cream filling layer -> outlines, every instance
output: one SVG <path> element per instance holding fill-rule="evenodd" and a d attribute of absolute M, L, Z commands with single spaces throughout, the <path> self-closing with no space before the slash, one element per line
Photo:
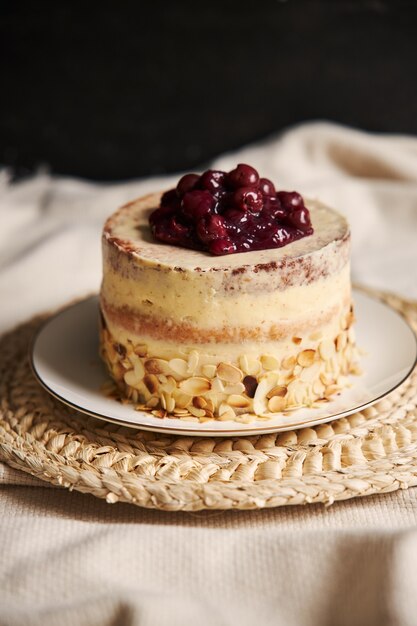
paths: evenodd
<path fill-rule="evenodd" d="M 107 303 L 116 307 L 126 307 L 139 313 L 170 320 L 176 323 L 187 323 L 202 328 L 230 326 L 244 327 L 265 326 L 284 320 L 291 321 L 307 315 L 312 319 L 330 309 L 339 306 L 350 299 L 350 265 L 348 262 L 338 274 L 319 279 L 307 285 L 289 287 L 282 291 L 251 293 L 233 292 L 219 293 L 214 288 L 204 289 L 204 280 L 198 290 L 194 281 L 187 281 L 181 273 L 172 272 L 168 277 L 165 273 L 157 280 L 153 272 L 144 272 L 140 281 L 124 277 L 117 273 L 110 264 L 105 264 L 101 293 Z"/>

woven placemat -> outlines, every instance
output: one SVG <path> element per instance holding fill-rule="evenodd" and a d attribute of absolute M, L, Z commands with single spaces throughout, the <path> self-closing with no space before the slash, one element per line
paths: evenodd
<path fill-rule="evenodd" d="M 167 511 L 213 509 L 246 509 L 318 502 L 329 504 L 335 501 L 405 488 L 417 484 L 417 370 L 396 390 L 377 404 L 363 411 L 321 426 L 283 433 L 225 439 L 169 436 L 125 428 L 99 421 L 66 407 L 43 390 L 32 375 L 28 358 L 28 347 L 33 335 L 47 316 L 42 316 L 22 325 L 4 336 L 0 342 L 0 458 L 10 465 L 50 483 L 106 499 L 110 504 L 119 501 Z M 417 304 L 392 295 L 378 294 L 382 299 L 402 313 L 417 330 Z"/>

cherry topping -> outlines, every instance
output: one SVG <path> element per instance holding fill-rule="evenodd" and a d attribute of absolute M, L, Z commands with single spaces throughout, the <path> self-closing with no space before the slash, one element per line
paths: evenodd
<path fill-rule="evenodd" d="M 229 173 L 217 170 L 208 170 L 200 176 L 196 174 L 187 174 L 180 179 L 176 188 L 165 192 L 162 196 L 160 206 L 150 215 L 149 222 L 155 239 L 168 244 L 197 249 L 218 255 L 280 247 L 313 233 L 309 211 L 305 206 L 302 196 L 296 192 L 276 191 L 274 185 L 269 179 L 261 178 L 254 168 L 245 164 L 240 164 Z"/>
<path fill-rule="evenodd" d="M 274 185 L 269 179 L 265 178 L 260 178 L 259 183 L 259 189 L 264 197 L 274 197 L 276 194 L 275 187 Z"/>
<path fill-rule="evenodd" d="M 235 189 L 242 187 L 256 187 L 259 181 L 259 175 L 257 171 L 252 167 L 248 165 L 244 164 L 240 164 L 227 175 L 227 181 L 230 186 Z"/>
<path fill-rule="evenodd" d="M 187 193 L 195 189 L 200 179 L 199 175 L 190 173 L 192 174 L 187 174 L 182 177 L 179 181 L 176 188 L 177 195 L 181 198 Z"/>
<path fill-rule="evenodd" d="M 181 203 L 182 213 L 191 220 L 198 219 L 209 213 L 215 207 L 215 200 L 208 190 L 196 190 L 186 193 L 184 196 Z"/>
<path fill-rule="evenodd" d="M 208 170 L 202 174 L 200 178 L 200 187 L 211 192 L 211 193 L 215 194 L 224 190 L 224 185 L 226 177 L 226 173 L 222 171 Z"/>
<path fill-rule="evenodd" d="M 256 212 L 260 211 L 263 205 L 263 199 L 262 194 L 259 190 L 249 187 L 241 187 L 235 191 L 233 198 L 233 202 L 234 206 L 243 211 L 247 211 Z"/>

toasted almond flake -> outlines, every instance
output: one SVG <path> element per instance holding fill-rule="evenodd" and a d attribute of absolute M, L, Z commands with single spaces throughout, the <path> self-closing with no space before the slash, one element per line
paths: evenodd
<path fill-rule="evenodd" d="M 193 375 L 197 369 L 199 361 L 199 353 L 195 350 L 194 350 L 190 352 L 188 360 L 188 368 L 187 373 Z"/>
<path fill-rule="evenodd" d="M 215 407 L 212 399 L 208 397 L 205 398 L 206 402 L 206 405 L 205 410 L 206 408 L 206 413 L 209 412 L 213 413 Z"/>
<path fill-rule="evenodd" d="M 171 369 L 173 373 L 177 375 L 182 377 L 186 377 L 187 375 L 188 367 L 188 363 L 184 359 L 176 358 L 172 358 L 168 363 L 169 368 Z"/>
<path fill-rule="evenodd" d="M 296 360 L 294 356 L 292 356 L 284 358 L 281 364 L 283 369 L 290 370 L 292 370 L 294 367 L 296 363 Z"/>
<path fill-rule="evenodd" d="M 159 403 L 159 398 L 154 396 L 149 399 L 147 403 L 147 406 L 151 408 L 155 408 Z"/>
<path fill-rule="evenodd" d="M 153 410 L 152 413 L 154 416 L 161 419 L 166 417 L 166 411 L 162 410 Z"/>
<path fill-rule="evenodd" d="M 313 363 L 315 358 L 316 352 L 315 350 L 311 349 L 306 349 L 299 353 L 297 357 L 297 363 L 301 366 L 305 368 L 311 366 Z"/>
<path fill-rule="evenodd" d="M 241 370 L 235 366 L 229 363 L 224 362 L 220 362 L 217 368 L 217 375 L 220 379 L 229 383 L 237 383 L 241 381 L 243 377 Z"/>
<path fill-rule="evenodd" d="M 267 355 L 261 355 L 260 359 L 262 366 L 265 370 L 274 370 L 279 369 L 280 364 L 278 359 L 272 355 L 265 354 Z"/>
<path fill-rule="evenodd" d="M 134 387 L 140 383 L 142 379 L 141 377 L 136 376 L 135 372 L 134 370 L 130 370 L 126 372 L 125 371 L 123 378 L 126 384 L 131 386 Z"/>
<path fill-rule="evenodd" d="M 172 394 L 177 385 L 175 380 L 172 376 L 168 376 L 167 378 L 166 376 L 166 382 L 160 385 L 161 391 L 171 394 Z"/>
<path fill-rule="evenodd" d="M 179 383 L 179 388 L 184 392 L 194 396 L 200 395 L 210 390 L 211 385 L 209 380 L 205 378 L 201 377 L 193 377 L 184 380 Z"/>
<path fill-rule="evenodd" d="M 302 369 L 301 365 L 296 364 L 293 371 L 294 376 L 297 377 L 299 376 L 302 370 Z"/>
<path fill-rule="evenodd" d="M 343 351 L 347 344 L 347 336 L 345 332 L 339 334 L 336 338 L 336 351 L 338 352 Z"/>
<path fill-rule="evenodd" d="M 134 353 L 138 356 L 143 358 L 144 357 L 147 355 L 147 346 L 145 345 L 138 345 L 133 348 Z"/>
<path fill-rule="evenodd" d="M 146 359 L 145 364 L 145 369 L 147 373 L 152 374 L 164 374 L 169 373 L 168 363 L 162 359 L 156 358 Z"/>
<path fill-rule="evenodd" d="M 322 341 L 319 346 L 319 351 L 320 355 L 324 360 L 328 360 L 329 359 L 334 355 L 335 351 L 336 350 L 334 341 L 327 339 L 323 341 Z"/>
<path fill-rule="evenodd" d="M 306 396 L 307 384 L 298 379 L 291 382 L 288 386 L 288 392 L 287 403 L 290 407 L 292 404 L 299 405 L 303 405 L 305 396 Z"/>
<path fill-rule="evenodd" d="M 155 393 L 158 389 L 159 383 L 157 378 L 156 375 L 152 374 L 148 374 L 144 377 L 143 381 L 146 387 L 151 394 Z"/>
<path fill-rule="evenodd" d="M 341 388 L 337 385 L 330 385 L 326 387 L 324 395 L 327 398 L 331 396 L 340 392 L 341 390 Z"/>
<path fill-rule="evenodd" d="M 333 376 L 328 374 L 328 373 L 321 372 L 319 376 L 321 381 L 325 387 L 329 385 L 334 384 L 334 378 Z"/>
<path fill-rule="evenodd" d="M 316 361 L 310 366 L 306 368 L 303 368 L 299 376 L 301 381 L 306 382 L 312 383 L 313 381 L 317 380 L 320 374 L 320 371 L 322 364 L 320 361 Z"/>
<path fill-rule="evenodd" d="M 243 382 L 239 382 L 240 383 L 226 385 L 224 388 L 224 393 L 229 395 L 232 394 L 239 394 L 239 395 L 245 392 L 245 386 Z"/>
<path fill-rule="evenodd" d="M 205 409 L 207 405 L 207 402 L 204 397 L 200 396 L 196 396 L 198 397 L 194 397 L 192 403 L 194 407 L 202 409 Z"/>
<path fill-rule="evenodd" d="M 287 393 L 287 388 L 288 387 L 279 385 L 274 387 L 266 394 L 266 398 L 270 399 L 271 398 L 275 396 L 280 397 L 284 397 Z"/>
<path fill-rule="evenodd" d="M 243 383 L 245 388 L 245 391 L 248 396 L 248 397 L 253 398 L 255 394 L 258 383 L 256 378 L 248 375 L 243 379 Z"/>
<path fill-rule="evenodd" d="M 220 378 L 217 377 L 212 380 L 212 382 L 211 387 L 213 391 L 220 393 L 224 393 L 224 387 L 223 383 L 220 379 Z"/>
<path fill-rule="evenodd" d="M 224 421 L 235 420 L 236 418 L 236 414 L 232 408 L 231 407 L 227 407 L 227 411 L 226 409 L 221 415 L 220 413 L 217 419 L 220 421 Z"/>
<path fill-rule="evenodd" d="M 205 417 L 205 413 L 204 409 L 197 408 L 192 405 L 190 405 L 189 408 L 189 412 L 196 417 L 200 418 Z"/>
<path fill-rule="evenodd" d="M 302 340 L 302 338 L 300 337 L 292 337 L 292 342 L 296 345 L 297 345 L 301 344 Z"/>
<path fill-rule="evenodd" d="M 166 401 L 166 399 L 163 393 L 160 397 L 160 402 L 163 409 L 166 410 L 167 408 Z"/>
<path fill-rule="evenodd" d="M 227 404 L 235 408 L 247 408 L 249 407 L 251 403 L 249 399 L 244 397 L 244 396 L 236 394 L 232 394 L 228 396 L 227 400 Z"/>
<path fill-rule="evenodd" d="M 313 384 L 313 392 L 318 396 L 324 395 L 325 387 L 321 381 L 322 380 L 316 380 Z"/>
<path fill-rule="evenodd" d="M 236 421 L 247 424 L 254 422 L 256 420 L 257 416 L 253 414 L 249 413 L 245 413 L 238 416 L 236 416 Z"/>
<path fill-rule="evenodd" d="M 174 414 L 179 416 L 184 415 L 189 415 L 189 414 L 188 410 L 184 409 L 180 409 L 176 407 L 175 406 L 174 413 Z"/>
<path fill-rule="evenodd" d="M 255 376 L 259 373 L 261 369 L 261 365 L 259 361 L 255 358 L 251 357 L 247 355 L 242 355 L 239 359 L 239 364 L 242 370 L 245 374 Z"/>
<path fill-rule="evenodd" d="M 166 404 L 166 410 L 170 413 L 172 413 L 174 410 L 175 406 L 175 402 L 172 396 L 168 394 L 163 394 L 165 398 Z"/>
<path fill-rule="evenodd" d="M 270 376 L 266 375 L 265 377 L 262 377 L 258 384 L 253 400 L 253 409 L 254 413 L 258 415 L 264 413 L 267 409 L 267 394 L 272 388 L 276 386 L 277 376 Z"/>
<path fill-rule="evenodd" d="M 284 398 L 278 396 L 274 396 L 269 399 L 268 404 L 268 410 L 272 412 L 278 412 L 282 411 L 285 407 L 286 406 L 286 402 Z"/>
<path fill-rule="evenodd" d="M 175 389 L 172 393 L 176 406 L 179 410 L 185 410 L 192 400 L 192 395 L 184 393 L 181 391 L 177 389 Z"/>
<path fill-rule="evenodd" d="M 216 365 L 211 364 L 207 364 L 202 367 L 202 371 L 203 375 L 210 379 L 215 377 L 216 375 Z"/>

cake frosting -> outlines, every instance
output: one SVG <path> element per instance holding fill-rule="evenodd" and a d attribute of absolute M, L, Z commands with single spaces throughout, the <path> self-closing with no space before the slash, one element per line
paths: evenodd
<path fill-rule="evenodd" d="M 350 235 L 348 223 L 340 214 L 316 201 L 306 201 L 314 229 L 313 234 L 283 247 L 214 257 L 205 252 L 162 244 L 153 240 L 149 227 L 149 215 L 159 204 L 161 194 L 152 194 L 126 204 L 107 220 L 103 232 L 103 278 L 100 295 L 102 317 L 101 352 L 111 375 L 125 395 L 140 408 L 150 410 L 161 417 L 171 414 L 184 419 L 234 419 L 245 421 L 305 406 L 315 406 L 327 401 L 348 383 L 348 374 L 357 371 L 350 278 Z"/>

